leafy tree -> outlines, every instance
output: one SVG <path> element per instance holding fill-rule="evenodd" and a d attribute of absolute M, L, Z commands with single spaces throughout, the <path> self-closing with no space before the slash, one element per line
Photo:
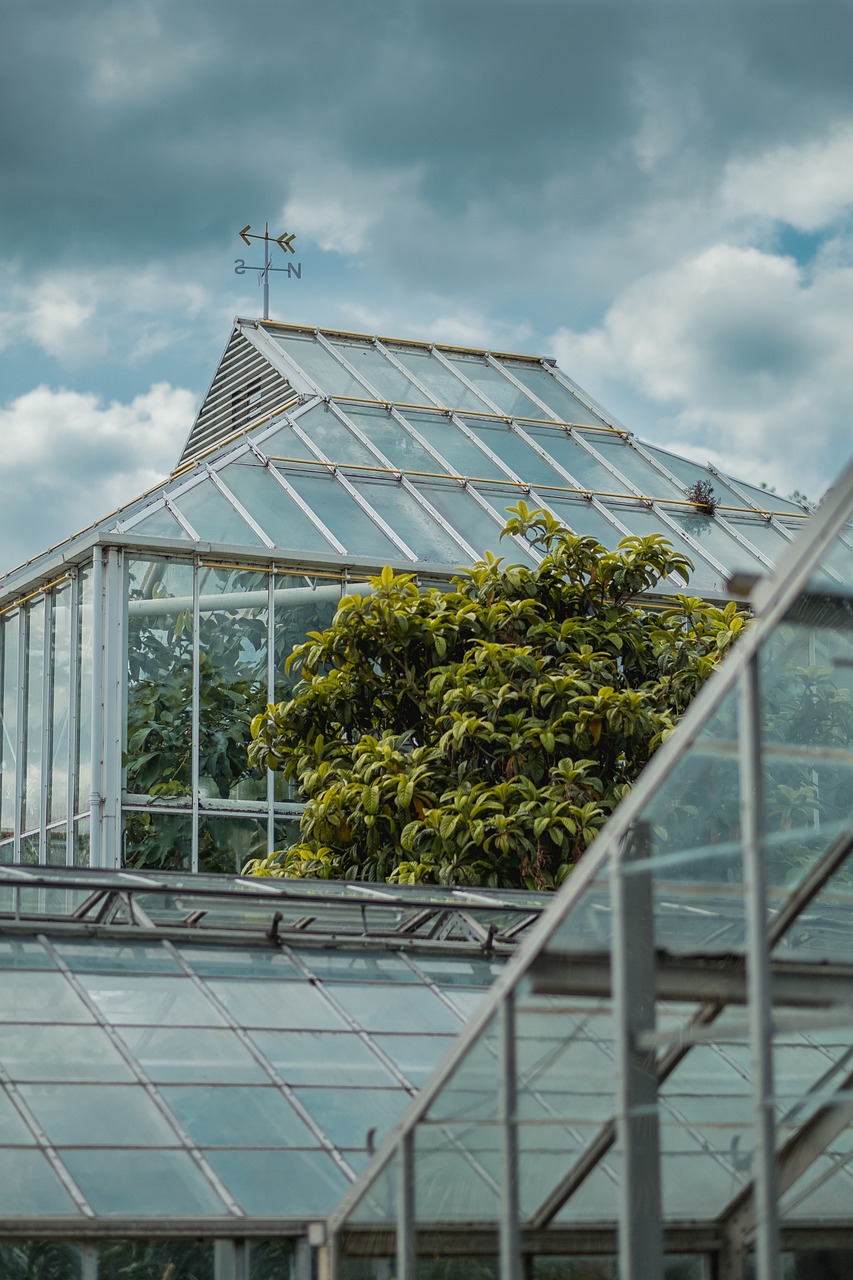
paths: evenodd
<path fill-rule="evenodd" d="M 635 601 L 676 573 L 686 581 L 691 565 L 661 536 L 625 539 L 610 553 L 590 537 L 577 537 L 548 514 L 517 505 L 503 532 L 524 536 L 544 554 L 538 566 L 509 565 L 491 556 L 459 574 L 448 590 L 419 590 L 413 576 L 382 570 L 369 597 L 345 597 L 329 629 L 312 633 L 288 658 L 288 671 L 300 677 L 288 700 L 268 707 L 253 720 L 249 760 L 295 778 L 306 801 L 299 844 L 247 866 L 253 874 L 543 888 L 557 885 L 564 879 L 745 623 L 733 603 L 722 609 L 681 594 L 657 607 Z"/>

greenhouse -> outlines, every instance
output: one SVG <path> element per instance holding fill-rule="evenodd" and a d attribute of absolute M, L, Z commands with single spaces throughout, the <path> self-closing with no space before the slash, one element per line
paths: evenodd
<path fill-rule="evenodd" d="M 366 580 L 387 564 L 437 583 L 489 552 L 528 564 L 538 555 L 523 538 L 500 539 L 508 508 L 523 498 L 612 549 L 625 536 L 662 533 L 695 564 L 689 590 L 708 599 L 727 599 L 729 577 L 739 570 L 742 584 L 768 572 L 808 518 L 801 506 L 637 440 L 548 360 L 238 319 L 172 476 L 138 500 L 0 579 L 0 863 L 238 872 L 248 859 L 286 844 L 301 810 L 281 778 L 251 775 L 245 753 L 247 719 L 287 690 L 283 661 L 294 643 L 329 621 L 343 592 L 366 591 Z M 826 571 L 834 582 L 850 581 L 844 543 Z"/>

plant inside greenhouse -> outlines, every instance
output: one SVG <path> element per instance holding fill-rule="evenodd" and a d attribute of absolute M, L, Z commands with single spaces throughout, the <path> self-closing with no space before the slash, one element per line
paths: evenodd
<path fill-rule="evenodd" d="M 322 876 L 405 882 L 552 888 L 562 882 L 746 622 L 733 602 L 721 608 L 681 594 L 660 608 L 637 603 L 638 598 L 676 574 L 687 577 L 691 563 L 659 535 L 625 539 L 610 553 L 589 536 L 579 538 L 547 512 L 519 504 L 511 510 L 504 534 L 525 537 L 544 556 L 537 565 L 509 564 L 493 555 L 457 575 L 450 589 L 420 590 L 413 575 L 382 571 L 371 595 L 345 597 L 330 628 L 310 635 L 287 660 L 287 671 L 300 678 L 289 697 L 254 717 L 250 761 L 295 779 L 306 804 L 299 843 L 249 865 L 255 874 Z"/>

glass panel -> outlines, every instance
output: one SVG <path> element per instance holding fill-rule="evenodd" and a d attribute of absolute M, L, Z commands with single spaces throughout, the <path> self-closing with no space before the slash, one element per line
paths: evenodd
<path fill-rule="evenodd" d="M 281 952 L 268 949 L 264 950 L 244 946 L 237 950 L 220 947 L 189 946 L 181 945 L 179 949 L 183 959 L 202 977 L 244 977 L 256 979 L 291 980 L 304 980 L 293 962 Z"/>
<path fill-rule="evenodd" d="M 571 487 L 571 481 L 553 467 L 527 444 L 516 428 L 501 422 L 466 419 L 466 424 L 479 441 L 494 452 L 522 481 L 537 482 L 562 488 Z"/>
<path fill-rule="evenodd" d="M 126 1081 L 134 1079 L 132 1073 L 104 1031 L 95 1025 L 87 1026 L 54 1025 L 40 1026 L 0 1026 L 0 1056 L 9 1075 L 13 1080 L 50 1081 Z"/>
<path fill-rule="evenodd" d="M 488 364 L 483 357 L 444 353 L 449 361 L 467 380 L 471 382 L 502 411 L 511 416 L 538 418 L 545 416 L 541 408 L 532 401 L 495 367 Z"/>
<path fill-rule="evenodd" d="M 597 432 L 588 438 L 588 443 L 600 453 L 610 465 L 620 472 L 644 495 L 651 498 L 670 497 L 683 500 L 684 494 L 680 486 L 661 473 L 627 441 L 615 434 Z"/>
<path fill-rule="evenodd" d="M 138 1150 L 124 1148 L 119 1150 L 64 1149 L 60 1153 L 63 1161 L 98 1215 L 137 1217 L 190 1217 L 200 1214 L 223 1215 L 227 1208 L 196 1166 L 188 1153 L 182 1151 Z"/>
<path fill-rule="evenodd" d="M 494 461 L 445 414 L 406 410 L 404 417 L 442 456 L 448 463 L 452 474 L 468 477 L 494 479 L 506 479 L 507 470 Z"/>
<path fill-rule="evenodd" d="M 48 798 L 48 822 L 65 818 L 68 813 L 69 722 L 71 705 L 70 670 L 71 654 L 71 587 L 69 583 L 56 590 L 53 599 L 52 687 L 50 726 L 50 776 Z"/>
<path fill-rule="evenodd" d="M 240 1025 L 247 1028 L 290 1028 L 304 1030 L 346 1030 L 346 1022 L 332 1007 L 313 983 L 288 981 L 283 984 L 270 981 L 259 984 L 242 981 L 220 981 L 210 980 L 208 985 Z"/>
<path fill-rule="evenodd" d="M 398 1083 L 377 1057 L 355 1033 L 257 1031 L 251 1036 L 254 1042 L 287 1083 L 295 1085 L 308 1084 L 387 1086 Z"/>
<path fill-rule="evenodd" d="M 97 1246 L 98 1280 L 214 1280 L 214 1246 L 212 1241 L 180 1240 L 157 1242 L 147 1238 L 127 1241 L 106 1240 Z"/>
<path fill-rule="evenodd" d="M 495 413 L 480 397 L 466 387 L 456 376 L 428 351 L 407 347 L 396 348 L 389 346 L 398 361 L 411 372 L 431 393 L 442 408 L 488 413 Z"/>
<path fill-rule="evenodd" d="M 75 822 L 74 827 L 74 866 L 79 867 L 89 867 L 89 821 L 88 817 Z"/>
<path fill-rule="evenodd" d="M 267 857 L 267 821 L 265 816 L 254 819 L 225 817 L 204 817 L 199 828 L 199 871 L 220 874 L 239 875 L 249 859 Z M 241 721 L 236 726 L 243 732 L 240 744 L 244 755 L 249 738 L 248 729 Z M 248 788 L 250 779 L 245 783 L 241 783 L 237 790 Z M 263 705 L 260 698 L 256 706 Z"/>
<path fill-rule="evenodd" d="M 590 501 L 559 495 L 547 490 L 536 490 L 531 496 L 536 504 L 545 506 L 579 536 L 591 535 L 608 550 L 614 549 L 626 534 L 602 514 Z"/>
<path fill-rule="evenodd" d="M 698 463 L 667 452 L 646 444 L 645 448 L 654 456 L 688 489 L 697 482 L 709 483 L 713 489 L 716 500 L 723 504 L 744 508 L 745 504 L 743 497 L 727 485 L 724 479 Z M 758 504 L 766 508 L 771 500 L 771 494 L 759 490 L 753 490 L 751 496 L 760 495 L 763 500 Z"/>
<path fill-rule="evenodd" d="M 372 343 L 356 342 L 330 339 L 331 344 L 369 383 L 383 401 L 394 403 L 422 404 L 425 398 L 423 392 L 380 351 Z"/>
<path fill-rule="evenodd" d="M 68 860 L 68 827 L 64 824 L 54 828 L 49 828 L 46 833 L 45 864 L 52 866 L 65 866 Z"/>
<path fill-rule="evenodd" d="M 595 425 L 604 421 L 588 408 L 540 364 L 532 365 L 508 360 L 500 361 L 516 378 L 559 416 L 561 420 L 570 423 Z M 535 416 L 544 416 L 540 413 Z"/>
<path fill-rule="evenodd" d="M 261 540 L 242 518 L 232 505 L 209 479 L 196 485 L 191 489 L 173 496 L 174 504 L 187 518 L 201 540 L 255 547 L 261 545 Z"/>
<path fill-rule="evenodd" d="M 723 587 L 722 575 L 707 564 L 690 544 L 683 540 L 678 531 L 663 523 L 657 512 L 639 503 L 614 504 L 609 502 L 604 504 L 635 536 L 644 537 L 654 534 L 660 534 L 671 543 L 676 552 L 683 554 L 689 558 L 695 567 L 695 572 L 690 575 L 691 582 L 704 582 L 709 579 Z"/>
<path fill-rule="evenodd" d="M 453 564 L 465 557 L 465 552 L 401 484 L 391 477 L 382 480 L 367 479 L 352 474 L 349 478 L 353 486 L 378 514 L 383 518 L 417 555 L 419 559 L 444 561 Z M 427 490 L 418 485 L 419 491 L 427 495 Z"/>
<path fill-rule="evenodd" d="M 223 469 L 222 478 L 232 492 L 253 516 L 276 545 L 293 552 L 303 551 L 328 553 L 333 547 L 298 504 L 276 480 L 268 468 L 258 463 L 253 464 L 240 460 Z"/>
<path fill-rule="evenodd" d="M 44 1240 L 29 1241 L 13 1240 L 0 1243 L 0 1274 L 13 1280 L 83 1280 L 82 1257 L 79 1247 L 60 1242 L 55 1243 Z M 100 1280 L 105 1280 L 102 1272 Z"/>
<path fill-rule="evenodd" d="M 402 552 L 380 529 L 357 504 L 333 475 L 322 472 L 284 468 L 287 479 L 309 505 L 320 514 L 324 523 L 351 554 L 402 559 Z"/>
<path fill-rule="evenodd" d="M 7 1150 L 0 1149 L 0 1184 L 3 1188 L 3 1213 L 9 1217 L 33 1217 L 41 1215 L 78 1215 L 77 1208 L 53 1171 L 44 1154 L 40 1151 L 12 1148 Z"/>
<path fill-rule="evenodd" d="M 292 334 L 268 329 L 268 333 L 315 383 L 324 395 L 371 396 L 366 388 L 345 370 L 343 365 L 312 336 Z"/>
<path fill-rule="evenodd" d="M 330 1212 L 348 1186 L 346 1178 L 325 1152 L 286 1151 L 209 1151 L 207 1158 L 246 1213 L 265 1216 L 302 1217 Z"/>
<path fill-rule="evenodd" d="M 204 1147 L 308 1147 L 317 1145 L 318 1140 L 280 1090 L 275 1087 L 204 1086 L 163 1087 L 160 1092 L 172 1112 L 197 1144 Z"/>
<path fill-rule="evenodd" d="M 519 544 L 508 544 L 500 539 L 502 524 L 492 519 L 471 494 L 457 482 L 421 481 L 414 485 L 431 504 L 462 536 L 475 553 L 480 557 L 486 550 L 505 557 L 508 553 L 513 560 L 525 559 L 525 553 Z M 519 493 L 512 489 L 489 489 L 478 485 L 478 492 L 483 492 L 500 519 L 506 506 L 513 505 L 518 499 Z M 460 547 L 449 563 L 459 564 L 467 560 L 465 552 Z"/>
<path fill-rule="evenodd" d="M 150 870 L 190 870 L 192 865 L 192 822 L 189 816 L 162 813 L 154 809 L 145 812 L 125 811 L 124 816 L 123 849 L 122 866 Z"/>
<path fill-rule="evenodd" d="M 767 567 L 752 552 L 734 539 L 726 530 L 717 518 L 695 511 L 690 511 L 683 508 L 668 508 L 667 512 L 674 522 L 678 525 L 730 571 L 738 568 L 767 573 Z"/>
<path fill-rule="evenodd" d="M 133 532 L 146 536 L 158 536 L 171 539 L 188 539 L 189 535 L 173 513 L 163 504 L 154 509 L 133 524 Z"/>
<path fill-rule="evenodd" d="M 269 1083 L 268 1076 L 232 1031 L 200 1028 L 188 1030 L 169 1028 L 125 1027 L 121 1032 L 122 1039 L 141 1064 L 146 1073 L 156 1082 L 171 1083 L 233 1083 L 240 1084 Z"/>
<path fill-rule="evenodd" d="M 362 1027 L 369 1031 L 394 1031 L 414 1025 L 426 1032 L 458 1032 L 461 1028 L 461 1020 L 429 987 L 378 984 L 362 985 L 329 983 L 326 989 Z"/>
<path fill-rule="evenodd" d="M 381 460 L 359 440 L 329 405 L 323 404 L 312 408 L 300 416 L 298 422 L 299 429 L 305 433 L 327 459 L 338 464 L 373 467 L 382 466 Z"/>
<path fill-rule="evenodd" d="M 93 621 L 92 570 L 87 568 L 78 578 L 78 588 L 80 595 L 80 633 L 77 639 L 78 647 L 79 676 L 78 687 L 79 695 L 76 796 L 75 813 L 88 808 L 91 789 L 91 741 Z M 86 866 L 88 863 L 88 829 L 86 835 Z M 75 865 L 84 865 L 78 861 Z"/>
<path fill-rule="evenodd" d="M 126 1025 L 214 1026 L 223 1025 L 224 1019 L 216 1008 L 186 976 L 176 977 L 157 974 L 133 975 L 129 974 L 111 975 L 99 973 L 80 973 L 78 980 L 109 1022 L 115 1026 Z"/>
<path fill-rule="evenodd" d="M 0 938 L 0 969 L 20 968 L 27 969 L 47 969 L 54 970 L 55 966 L 43 947 L 37 942 L 29 939 L 19 938 Z"/>
<path fill-rule="evenodd" d="M 17 825 L 15 812 L 18 715 L 18 657 L 20 614 L 16 613 L 0 621 L 0 719 L 0 811 L 0 839 L 13 836 Z"/>
<path fill-rule="evenodd" d="M 726 517 L 735 530 L 744 537 L 775 565 L 790 545 L 790 541 L 777 529 L 761 518 L 751 519 L 732 516 L 728 513 Z"/>
<path fill-rule="evenodd" d="M 526 426 L 525 430 L 575 481 L 580 487 L 588 491 L 606 493 L 621 493 L 626 490 L 619 477 L 611 472 L 580 443 L 578 438 L 571 436 L 563 429 L 531 426 Z M 562 484 L 571 485 L 571 480 L 562 480 Z"/>
<path fill-rule="evenodd" d="M 27 607 L 25 668 L 24 779 L 23 824 L 25 829 L 38 828 L 40 818 L 42 773 L 41 768 L 45 658 L 45 602 L 43 598 Z"/>
<path fill-rule="evenodd" d="M 35 1145 L 35 1139 L 5 1091 L 0 1090 L 0 1148 L 14 1146 Z"/>
<path fill-rule="evenodd" d="M 364 405 L 347 404 L 345 408 L 346 415 L 371 441 L 380 450 L 393 466 L 405 471 L 417 471 L 431 473 L 442 473 L 445 469 L 404 427 L 396 417 L 383 408 Z"/>
<path fill-rule="evenodd" d="M 178 1146 L 179 1137 L 141 1087 L 128 1085 L 34 1085 L 20 1085 L 21 1095 L 34 1114 L 49 1141 L 56 1145 L 93 1146 Z"/>
<path fill-rule="evenodd" d="M 337 1088 L 302 1088 L 296 1090 L 297 1096 L 328 1138 L 338 1147 L 371 1151 L 379 1145 L 411 1101 L 411 1095 L 404 1089 L 344 1089 Z"/>
<path fill-rule="evenodd" d="M 128 642 L 128 694 L 126 744 L 126 787 L 132 793 L 147 793 L 162 796 L 189 795 L 192 777 L 192 749 L 191 726 L 193 651 L 193 567 L 189 564 L 157 559 L 139 559 L 129 565 Z M 182 867 L 189 842 L 176 860 L 171 841 L 158 839 L 167 832 L 145 831 L 145 815 L 128 816 L 125 859 L 134 865 Z"/>
<path fill-rule="evenodd" d="M 94 1020 L 92 1015 L 63 975 L 57 972 L 20 970 L 0 986 L 0 1018 L 7 1022 L 53 1022 L 88 1023 Z"/>
<path fill-rule="evenodd" d="M 339 579 L 317 579 L 295 574 L 281 574 L 275 576 L 274 673 L 275 682 L 274 701 L 283 700 L 296 681 L 296 676 L 285 672 L 285 662 L 293 647 L 303 641 L 311 631 L 323 630 L 330 625 L 341 598 L 343 586 Z"/>
<path fill-rule="evenodd" d="M 135 942 L 126 944 L 116 941 L 100 939 L 73 939 L 52 938 L 52 945 L 64 962 L 73 972 L 103 972 L 143 974 L 156 973 L 181 974 L 180 967 L 163 943 L 154 943 Z"/>
<path fill-rule="evenodd" d="M 400 1069 L 408 1081 L 417 1087 L 421 1087 L 429 1077 L 437 1063 L 443 1058 L 455 1041 L 455 1036 L 449 1035 L 389 1034 L 377 1034 L 372 1037 L 375 1042 Z"/>

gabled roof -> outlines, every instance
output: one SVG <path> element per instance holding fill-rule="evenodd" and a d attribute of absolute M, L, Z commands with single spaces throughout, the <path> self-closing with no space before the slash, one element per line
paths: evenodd
<path fill-rule="evenodd" d="M 536 556 L 522 539 L 499 540 L 507 509 L 519 501 L 548 508 L 578 534 L 591 534 L 609 548 L 628 535 L 663 534 L 695 563 L 690 589 L 709 597 L 727 595 L 727 579 L 736 571 L 761 576 L 780 557 L 808 513 L 799 505 L 637 439 L 545 358 L 474 350 L 238 319 L 172 477 L 92 528 L 190 546 L 194 543 L 308 559 L 331 557 L 376 567 L 388 563 L 447 573 L 490 552 L 528 562 Z M 695 484 L 710 485 L 717 510 L 712 514 L 695 501 Z M 0 580 L 0 587 L 29 580 L 43 558 Z"/>

